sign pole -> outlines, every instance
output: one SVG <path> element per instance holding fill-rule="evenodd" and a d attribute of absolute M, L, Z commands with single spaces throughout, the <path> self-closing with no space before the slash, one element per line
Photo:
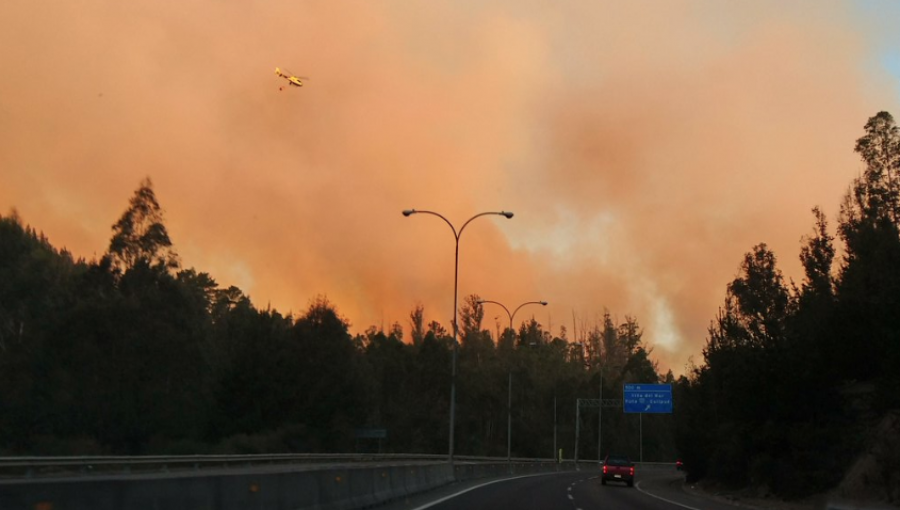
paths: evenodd
<path fill-rule="evenodd" d="M 598 465 L 602 459 L 602 412 L 603 404 L 602 406 L 603 398 L 603 373 L 601 368 L 600 388 L 599 393 L 599 404 L 598 408 L 599 412 L 598 425 Z"/>
<path fill-rule="evenodd" d="M 508 472 L 512 473 L 511 462 L 511 392 L 512 384 L 511 371 L 509 372 L 508 401 L 508 419 L 507 442 L 507 456 Z"/>
<path fill-rule="evenodd" d="M 557 398 L 554 394 L 554 421 L 553 444 L 553 454 L 559 458 L 557 446 Z"/>
<path fill-rule="evenodd" d="M 642 420 L 643 412 L 638 415 L 640 416 L 639 425 L 639 434 L 640 450 L 640 454 L 639 461 L 642 465 L 643 464 L 642 455 L 643 450 L 642 435 Z"/>
<path fill-rule="evenodd" d="M 580 428 L 580 403 L 581 399 L 577 399 L 576 404 L 576 417 L 575 440 L 574 458 L 575 466 L 576 470 L 578 470 L 578 451 Z"/>

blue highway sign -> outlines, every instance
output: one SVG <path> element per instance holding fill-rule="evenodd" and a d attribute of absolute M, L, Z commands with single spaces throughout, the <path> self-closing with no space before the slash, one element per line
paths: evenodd
<path fill-rule="evenodd" d="M 623 408 L 625 413 L 673 413 L 671 384 L 625 384 L 623 392 Z"/>

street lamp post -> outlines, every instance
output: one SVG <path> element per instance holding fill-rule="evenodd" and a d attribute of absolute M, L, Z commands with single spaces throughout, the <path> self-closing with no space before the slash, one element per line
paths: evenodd
<path fill-rule="evenodd" d="M 500 306 L 507 312 L 509 319 L 509 328 L 511 332 L 514 332 L 513 327 L 513 319 L 516 313 L 523 307 L 530 304 L 539 304 L 545 307 L 548 303 L 545 301 L 531 301 L 523 303 L 520 305 L 511 313 L 505 305 L 496 301 L 486 300 L 479 300 L 476 304 L 492 303 Z M 512 382 L 510 369 L 509 373 L 508 394 L 508 448 L 507 457 L 508 465 L 511 465 L 511 394 Z"/>
<path fill-rule="evenodd" d="M 455 240 L 455 254 L 453 312 L 453 350 L 452 357 L 451 390 L 448 457 L 449 463 L 452 467 L 454 460 L 455 403 L 457 369 L 458 341 L 458 330 L 457 317 L 459 250 L 459 239 L 466 226 L 476 218 L 487 215 L 500 215 L 509 219 L 513 218 L 513 213 L 508 211 L 490 212 L 482 212 L 468 219 L 458 231 L 448 219 L 439 213 L 431 211 L 411 209 L 407 209 L 401 212 L 406 217 L 416 214 L 429 214 L 438 217 L 448 224 L 453 232 Z"/>

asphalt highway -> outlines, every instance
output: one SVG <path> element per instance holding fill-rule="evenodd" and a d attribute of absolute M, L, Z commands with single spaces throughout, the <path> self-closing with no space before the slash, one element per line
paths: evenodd
<path fill-rule="evenodd" d="M 386 510 L 592 510 L 733 510 L 737 508 L 719 501 L 700 497 L 684 492 L 681 487 L 682 476 L 678 472 L 649 470 L 644 473 L 638 473 L 635 487 L 612 482 L 605 486 L 601 484 L 596 470 L 485 481 L 447 487 L 431 493 L 385 506 Z"/>

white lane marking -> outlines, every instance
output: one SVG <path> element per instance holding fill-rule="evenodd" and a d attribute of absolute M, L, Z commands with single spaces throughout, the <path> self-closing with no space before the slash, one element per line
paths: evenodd
<path fill-rule="evenodd" d="M 699 509 L 665 498 L 651 493 L 646 491 L 641 488 L 641 481 L 639 481 L 634 485 L 639 491 L 647 495 L 652 497 L 683 508 L 690 510 L 699 510 Z"/>
<path fill-rule="evenodd" d="M 488 482 L 462 490 L 458 492 L 420 506 L 411 510 L 423 510 L 451 499 L 468 492 L 483 487 L 497 483 L 518 479 L 541 476 L 545 476 L 559 474 L 558 472 L 553 472 L 551 473 L 542 473 L 518 476 L 516 477 L 501 479 Z"/>
<path fill-rule="evenodd" d="M 571 492 L 573 487 L 571 486 L 567 488 L 567 491 Z"/>
<path fill-rule="evenodd" d="M 568 499 L 573 500 L 574 500 L 574 498 L 570 493 L 568 496 Z"/>

